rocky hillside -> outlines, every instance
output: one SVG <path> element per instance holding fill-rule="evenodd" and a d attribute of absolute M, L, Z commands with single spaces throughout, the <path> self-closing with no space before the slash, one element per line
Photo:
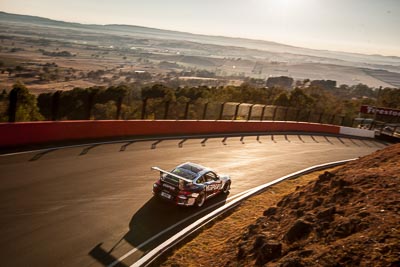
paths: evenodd
<path fill-rule="evenodd" d="M 383 149 L 349 164 L 332 172 L 324 172 L 316 181 L 312 181 L 283 198 L 276 205 L 265 210 L 262 217 L 258 218 L 254 224 L 249 225 L 241 237 L 235 238 L 232 253 L 232 257 L 226 259 L 225 266 L 248 266 L 259 265 L 288 267 L 293 266 L 400 266 L 400 144 Z"/>

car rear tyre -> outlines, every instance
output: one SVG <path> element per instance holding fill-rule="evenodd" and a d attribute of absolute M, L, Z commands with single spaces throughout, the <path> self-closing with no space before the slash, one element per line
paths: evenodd
<path fill-rule="evenodd" d="M 196 197 L 196 201 L 195 203 L 196 207 L 202 207 L 204 204 L 206 197 L 204 192 L 201 192 L 197 198 Z"/>
<path fill-rule="evenodd" d="M 230 189 L 230 184 L 232 183 L 229 182 L 225 183 L 225 184 L 222 191 L 223 191 L 224 194 L 227 194 L 228 193 Z"/>

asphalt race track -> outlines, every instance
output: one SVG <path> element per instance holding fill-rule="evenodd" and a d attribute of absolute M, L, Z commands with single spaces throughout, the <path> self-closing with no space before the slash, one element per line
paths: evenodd
<path fill-rule="evenodd" d="M 333 137 L 298 135 L 267 135 L 263 136 L 198 139 L 184 139 L 125 143 L 67 148 L 0 156 L 0 252 L 3 266 L 106 266 L 115 265 L 115 260 L 124 256 L 124 260 L 116 266 L 128 266 L 135 262 L 144 252 L 150 249 L 195 219 L 199 210 L 194 208 L 181 208 L 152 199 L 151 188 L 159 173 L 150 170 L 150 166 L 158 166 L 167 170 L 182 162 L 190 161 L 214 168 L 217 172 L 230 174 L 232 179 L 232 188 L 228 198 L 248 189 L 313 165 L 362 156 L 386 146 L 378 141 Z M 207 202 L 201 210 L 209 212 L 211 204 L 218 203 L 215 208 L 228 200 L 223 195 Z M 158 233 L 190 216 L 194 216 L 175 229 L 151 240 Z"/>

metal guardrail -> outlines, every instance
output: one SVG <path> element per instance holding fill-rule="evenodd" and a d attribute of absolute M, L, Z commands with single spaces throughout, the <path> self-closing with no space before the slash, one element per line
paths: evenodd
<path fill-rule="evenodd" d="M 381 135 L 385 135 L 393 137 L 400 138 L 400 124 L 383 123 L 381 124 L 376 124 L 374 128 L 375 132 L 375 135 L 379 136 Z"/>
<path fill-rule="evenodd" d="M 357 159 L 349 159 L 345 160 L 327 163 L 313 166 L 293 173 L 282 177 L 275 180 L 271 182 L 258 186 L 252 189 L 247 193 L 239 197 L 201 218 L 192 224 L 188 226 L 161 244 L 149 252 L 133 264 L 132 263 L 131 267 L 141 267 L 148 266 L 158 258 L 171 249 L 176 245 L 187 237 L 200 229 L 205 225 L 215 219 L 219 216 L 223 214 L 237 206 L 244 200 L 256 194 L 261 192 L 267 188 L 278 183 L 288 179 L 296 178 L 302 175 L 321 170 L 341 165 Z"/>
<path fill-rule="evenodd" d="M 343 114 L 336 114 L 321 110 L 313 110 L 284 106 L 269 105 L 260 103 L 250 103 L 222 102 L 214 101 L 203 103 L 194 101 L 184 102 L 177 102 L 167 101 L 162 98 L 147 98 L 140 100 L 129 100 L 128 97 L 118 96 L 111 98 L 106 102 L 100 99 L 96 101 L 95 92 L 87 92 L 83 99 L 78 98 L 75 102 L 79 100 L 83 103 L 76 107 L 71 107 L 71 103 L 63 103 L 61 95 L 66 94 L 60 91 L 50 94 L 44 94 L 40 96 L 37 107 L 38 111 L 41 115 L 40 120 L 50 121 L 67 120 L 134 120 L 143 119 L 166 120 L 170 119 L 175 120 L 239 120 L 250 121 L 248 120 L 261 121 L 267 120 L 276 121 L 294 121 L 320 123 L 354 127 L 354 117 L 347 117 Z M 17 110 L 23 99 L 19 99 L 17 90 L 12 90 L 9 97 L 9 101 L 3 101 L 5 106 L 8 106 L 1 115 L 9 122 L 16 122 L 24 120 L 37 120 L 39 117 L 28 119 L 26 118 L 22 119 L 17 116 Z M 105 103 L 109 104 L 105 108 Z"/>

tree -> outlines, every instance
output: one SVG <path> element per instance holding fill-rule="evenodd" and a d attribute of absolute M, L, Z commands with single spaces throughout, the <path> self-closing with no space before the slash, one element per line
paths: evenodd
<path fill-rule="evenodd" d="M 356 97 L 360 98 L 365 97 L 375 98 L 377 97 L 377 93 L 374 89 L 367 86 L 368 85 L 362 84 L 361 83 L 350 87 L 352 97 Z"/>
<path fill-rule="evenodd" d="M 110 95 L 112 99 L 115 99 L 116 108 L 115 119 L 119 119 L 121 114 L 122 103 L 124 98 L 128 93 L 128 87 L 123 85 L 122 85 L 115 87 L 111 87 L 106 90 L 106 92 Z"/>
<path fill-rule="evenodd" d="M 5 89 L 4 89 L 0 95 L 0 122 L 4 122 L 7 121 L 8 117 L 7 113 L 8 109 L 9 102 L 8 98 L 8 94 Z"/>
<path fill-rule="evenodd" d="M 269 88 L 266 88 L 265 92 L 266 98 L 266 104 L 273 104 L 274 101 L 280 94 L 285 92 L 286 91 L 282 88 L 278 87 L 273 87 Z"/>
<path fill-rule="evenodd" d="M 322 112 L 328 114 L 338 114 L 342 112 L 343 102 L 342 100 L 341 100 L 332 93 L 319 87 L 315 86 L 311 86 L 302 90 L 313 99 L 313 104 L 310 108 L 315 112 L 320 113 Z"/>
<path fill-rule="evenodd" d="M 98 103 L 95 104 L 93 113 L 95 118 L 108 119 L 114 119 L 117 110 L 116 106 L 115 101 L 110 101 L 104 104 Z"/>
<path fill-rule="evenodd" d="M 239 91 L 237 96 L 238 98 L 238 102 L 255 103 L 253 104 L 260 103 L 265 103 L 267 102 L 266 89 L 262 88 L 255 88 L 250 84 L 248 83 L 244 83 L 238 87 L 238 91 Z"/>
<path fill-rule="evenodd" d="M 51 115 L 52 97 L 53 93 L 43 93 L 39 95 L 37 101 L 38 107 L 40 111 L 40 112 L 44 117 L 46 120 L 50 120 L 52 116 Z"/>
<path fill-rule="evenodd" d="M 183 96 L 189 99 L 187 101 L 194 102 L 200 98 L 208 98 L 209 96 L 209 91 L 207 87 L 185 87 L 181 88 L 178 88 L 175 93 L 176 97 L 178 98 Z"/>
<path fill-rule="evenodd" d="M 87 109 L 89 89 L 75 88 L 69 91 L 65 91 L 61 96 L 59 102 L 60 100 L 59 117 L 60 119 L 81 120 L 87 119 Z"/>
<path fill-rule="evenodd" d="M 282 93 L 278 95 L 276 99 L 274 101 L 274 105 L 281 106 L 289 106 L 290 102 L 288 97 L 286 93 L 282 92 Z"/>
<path fill-rule="evenodd" d="M 146 111 L 149 98 L 150 99 L 163 98 L 165 102 L 166 101 L 175 101 L 175 95 L 173 90 L 161 84 L 156 84 L 150 87 L 146 87 L 142 89 L 142 119 L 145 119 L 146 115 Z"/>
<path fill-rule="evenodd" d="M 9 121 L 30 121 L 43 120 L 43 116 L 41 115 L 37 106 L 37 101 L 35 96 L 29 93 L 29 91 L 22 82 L 17 82 L 13 87 L 9 94 L 10 103 L 9 108 Z"/>
<path fill-rule="evenodd" d="M 296 108 L 300 108 L 304 109 L 311 108 L 314 102 L 314 100 L 309 96 L 304 93 L 304 91 L 299 88 L 295 88 L 290 94 L 290 97 L 289 102 L 290 106 Z"/>
<path fill-rule="evenodd" d="M 383 107 L 394 108 L 400 108 L 400 89 L 386 88 L 381 90 L 378 101 L 378 105 Z"/>
<path fill-rule="evenodd" d="M 169 88 L 161 84 L 156 84 L 150 87 L 146 87 L 142 89 L 142 99 L 158 98 L 162 98 L 165 96 L 166 92 Z"/>

